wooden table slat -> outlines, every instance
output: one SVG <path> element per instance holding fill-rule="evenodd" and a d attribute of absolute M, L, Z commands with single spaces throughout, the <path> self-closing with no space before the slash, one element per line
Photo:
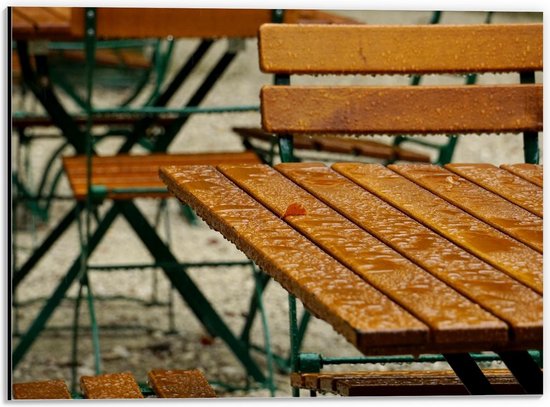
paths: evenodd
<path fill-rule="evenodd" d="M 432 342 L 451 344 L 459 339 L 461 343 L 470 342 L 507 342 L 507 325 L 462 296 L 435 277 L 417 266 L 321 202 L 272 168 L 266 165 L 232 165 L 225 164 L 217 166 L 219 170 L 232 181 L 281 218 L 291 203 L 299 203 L 307 213 L 302 216 L 289 216 L 284 219 L 294 228 L 375 287 L 431 327 Z"/>
<path fill-rule="evenodd" d="M 183 202 L 189 205 L 215 229 L 219 231 L 288 291 L 299 298 L 312 313 L 330 323 L 334 329 L 365 353 L 371 353 L 373 347 L 383 347 L 386 351 L 401 346 L 415 347 L 427 342 L 429 332 L 426 326 L 313 244 L 278 217 L 254 200 L 211 166 L 190 166 L 186 167 L 163 167 L 160 171 L 161 177 L 171 191 Z"/>
<path fill-rule="evenodd" d="M 18 7 L 13 9 L 13 14 L 18 16 L 26 20 L 32 25 L 33 29 L 32 35 L 39 39 L 45 39 L 51 36 L 67 36 L 70 32 L 70 20 L 65 16 L 66 12 L 62 11 L 54 12 L 49 11 L 47 7 Z M 18 27 L 14 26 L 14 36 L 18 36 L 20 32 L 16 31 Z"/>
<path fill-rule="evenodd" d="M 14 33 L 14 37 L 15 35 L 24 36 L 28 36 L 34 32 L 34 27 L 32 23 L 26 18 L 25 18 L 24 14 L 20 13 L 16 7 L 12 11 L 12 30 Z"/>
<path fill-rule="evenodd" d="M 524 163 L 520 163 L 518 164 L 504 164 L 499 167 L 502 168 L 540 187 L 543 187 L 543 166 L 539 165 Z"/>
<path fill-rule="evenodd" d="M 523 208 L 540 217 L 543 217 L 543 191 L 541 187 L 536 186 L 522 178 L 491 164 L 472 164 L 453 163 L 445 165 L 445 168 L 467 179 Z"/>
<path fill-rule="evenodd" d="M 543 233 L 543 223 L 541 218 L 489 191 L 437 165 L 429 165 L 401 164 L 399 165 L 391 165 L 387 167 L 470 214 L 486 223 L 518 240 L 541 253 L 543 249 L 542 237 Z"/>
<path fill-rule="evenodd" d="M 514 333 L 515 340 L 521 342 L 533 341 L 542 344 L 542 332 L 543 300 L 541 296 L 501 271 L 497 270 L 470 253 L 457 246 L 425 226 L 419 223 L 340 174 L 320 163 L 293 163 L 291 164 L 279 164 L 275 168 L 287 177 L 399 252 L 469 298 L 509 323 Z"/>
<path fill-rule="evenodd" d="M 333 165 L 334 169 L 417 220 L 433 229 L 461 247 L 465 249 L 541 294 L 543 285 L 542 266 L 542 255 L 536 251 L 482 222 L 398 174 L 380 165 L 374 164 L 363 164 L 340 163 Z"/>

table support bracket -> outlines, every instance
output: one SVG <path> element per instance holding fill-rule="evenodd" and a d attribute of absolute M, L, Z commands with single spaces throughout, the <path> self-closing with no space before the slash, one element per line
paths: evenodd
<path fill-rule="evenodd" d="M 543 374 L 540 368 L 529 353 L 526 351 L 508 351 L 506 352 L 498 352 L 498 354 L 504 363 L 516 378 L 520 384 L 528 394 L 543 394 Z"/>
<path fill-rule="evenodd" d="M 443 354 L 446 360 L 468 390 L 473 395 L 480 395 L 495 394 L 495 391 L 492 386 L 470 354 L 466 353 L 454 353 L 452 354 Z"/>

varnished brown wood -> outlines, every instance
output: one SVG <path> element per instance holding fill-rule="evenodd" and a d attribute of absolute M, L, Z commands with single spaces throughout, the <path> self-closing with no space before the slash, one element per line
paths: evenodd
<path fill-rule="evenodd" d="M 148 8 L 97 8 L 97 33 L 100 38 L 139 38 L 172 36 L 176 37 L 198 37 L 209 38 L 232 37 L 242 38 L 249 37 L 255 37 L 261 25 L 272 21 L 272 10 L 266 9 L 238 9 Z M 326 24 L 337 23 L 352 23 L 354 20 L 330 13 L 311 10 L 287 10 L 284 15 L 284 22 L 305 24 L 315 22 Z M 82 36 L 84 31 L 83 20 L 84 8 L 74 8 L 72 15 L 72 33 L 76 36 Z"/>
<path fill-rule="evenodd" d="M 13 390 L 12 395 L 14 399 L 32 399 L 36 400 L 55 399 L 72 399 L 67 386 L 63 380 L 48 380 L 46 381 L 42 381 L 22 383 L 17 383 L 13 384 Z"/>
<path fill-rule="evenodd" d="M 266 73 L 334 73 L 338 74 L 431 73 L 528 71 L 542 70 L 542 24 L 486 25 L 425 25 L 403 26 L 352 25 L 342 26 L 297 26 L 274 24 L 267 24 L 260 28 L 259 43 L 260 67 Z"/>
<path fill-rule="evenodd" d="M 438 375 L 435 371 L 433 376 L 423 375 L 419 372 L 411 372 L 410 376 L 383 379 L 369 378 L 345 378 L 335 380 L 335 392 L 342 396 L 401 396 L 456 395 L 466 395 L 470 394 L 457 376 Z M 491 375 L 490 371 L 486 376 L 496 394 L 526 394 L 521 386 L 509 372 L 507 375 Z M 392 383 L 392 379 L 396 381 Z"/>
<path fill-rule="evenodd" d="M 350 180 L 320 163 L 288 163 L 276 165 L 277 170 L 361 227 L 456 290 L 507 322 L 510 326 L 513 340 L 518 343 L 536 342 L 542 346 L 543 332 L 543 300 L 541 296 L 501 271 L 497 270 L 406 215 Z"/>
<path fill-rule="evenodd" d="M 258 158 L 253 152 L 231 153 L 176 154 L 124 155 L 113 156 L 92 157 L 92 185 L 100 185 L 106 187 L 108 192 L 107 197 L 122 200 L 140 197 L 160 198 L 169 196 L 168 191 L 163 192 L 141 191 L 118 193 L 113 192 L 113 189 L 142 188 L 166 188 L 158 176 L 159 167 L 166 165 L 193 165 L 208 164 L 215 165 L 221 163 L 260 163 Z M 73 194 L 77 200 L 84 200 L 87 195 L 87 160 L 86 156 L 63 157 L 63 163 Z"/>
<path fill-rule="evenodd" d="M 450 204 L 396 173 L 380 165 L 340 163 L 333 165 L 334 169 L 376 195 L 393 205 L 398 207 L 408 215 L 433 229 L 458 245 L 538 292 L 542 295 L 542 255 L 505 234 L 500 232 Z"/>
<path fill-rule="evenodd" d="M 181 8 L 177 9 L 159 8 L 97 8 L 97 34 L 99 38 L 141 38 L 170 36 L 177 37 L 202 37 L 207 38 L 230 37 L 255 37 L 260 24 L 271 21 L 271 10 L 219 9 L 189 9 Z M 84 8 L 74 8 L 72 15 L 72 31 L 75 36 L 82 36 L 84 31 L 83 20 Z"/>
<path fill-rule="evenodd" d="M 361 371 L 339 372 L 303 373 L 291 373 L 291 385 L 296 388 L 319 391 L 325 393 L 335 393 L 344 396 L 393 396 L 398 395 L 402 396 L 415 395 L 464 395 L 469 394 L 460 380 L 452 370 L 399 370 L 395 371 Z M 505 369 L 486 369 L 482 371 L 498 394 L 524 394 L 523 390 L 511 373 Z"/>
<path fill-rule="evenodd" d="M 456 133 L 494 133 L 532 131 L 542 131 L 542 85 L 472 85 L 468 86 L 397 86 L 393 87 L 363 86 L 332 86 L 264 86 L 261 91 L 262 126 L 265 131 L 273 133 L 300 133 L 403 134 Z"/>
<path fill-rule="evenodd" d="M 430 157 L 427 155 L 408 150 L 403 148 L 365 139 L 345 138 L 336 136 L 326 135 L 315 138 L 299 134 L 295 134 L 293 138 L 294 149 L 299 149 L 339 153 L 383 159 L 388 160 L 392 159 L 416 162 L 430 162 Z M 248 128 L 236 127 L 232 129 L 243 138 L 248 139 L 255 139 L 263 141 L 272 142 L 276 141 L 275 135 L 265 132 L 259 128 Z"/>
<path fill-rule="evenodd" d="M 152 369 L 148 374 L 148 381 L 157 396 L 161 398 L 215 398 L 216 394 L 214 390 L 210 385 L 202 372 L 198 370 L 176 370 Z"/>
<path fill-rule="evenodd" d="M 445 165 L 445 168 L 469 180 L 523 208 L 538 216 L 543 217 L 543 191 L 541 187 L 536 186 L 520 177 L 516 176 L 502 168 L 499 168 L 491 164 L 471 164 L 453 163 Z"/>
<path fill-rule="evenodd" d="M 80 379 L 80 386 L 85 398 L 90 399 L 125 399 L 144 398 L 133 375 L 127 371 L 123 373 L 117 373 L 105 374 L 94 376 L 82 376 Z"/>
<path fill-rule="evenodd" d="M 504 164 L 500 166 L 502 168 L 540 187 L 543 187 L 543 166 L 539 165 L 524 163 L 519 163 L 517 164 Z"/>
<path fill-rule="evenodd" d="M 474 342 L 478 343 L 486 341 L 489 348 L 502 341 L 508 342 L 506 324 L 462 296 L 429 273 L 423 270 L 327 206 L 267 165 L 229 165 L 225 164 L 217 166 L 219 170 L 232 181 L 281 218 L 288 206 L 295 202 L 300 204 L 306 210 L 303 216 L 290 216 L 285 218 L 286 222 L 336 259 L 430 327 L 431 331 L 431 342 L 450 344 Z"/>
<path fill-rule="evenodd" d="M 70 36 L 70 20 L 68 17 L 68 8 L 30 7 L 16 7 L 12 9 L 12 32 L 13 38 L 17 40 L 24 39 L 68 39 Z"/>
<path fill-rule="evenodd" d="M 543 223 L 541 218 L 493 193 L 438 166 L 432 165 L 401 164 L 399 165 L 388 165 L 389 168 L 449 202 L 503 232 L 509 235 L 541 253 L 543 249 Z"/>
<path fill-rule="evenodd" d="M 171 192 L 183 202 L 191 206 L 210 226 L 219 231 L 287 290 L 299 298 L 314 315 L 325 320 L 360 350 L 370 354 L 372 348 L 380 347 L 386 350 L 401 346 L 421 345 L 428 340 L 428 330 L 426 326 L 380 293 L 353 272 L 343 266 L 289 226 L 277 216 L 258 203 L 212 167 L 206 166 L 190 166 L 186 167 L 163 167 L 160 171 L 161 177 Z"/>

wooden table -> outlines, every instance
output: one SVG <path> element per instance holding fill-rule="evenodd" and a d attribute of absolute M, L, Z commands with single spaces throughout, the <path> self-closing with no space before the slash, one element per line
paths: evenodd
<path fill-rule="evenodd" d="M 454 354 L 466 352 L 494 351 L 506 357 L 531 349 L 542 349 L 543 288 L 542 283 L 542 166 L 525 164 L 497 167 L 490 165 L 451 164 L 445 168 L 420 164 L 382 166 L 375 164 L 337 163 L 330 168 L 318 163 L 285 163 L 272 168 L 262 165 L 240 165 L 169 167 L 161 168 L 160 175 L 172 193 L 195 210 L 210 226 L 219 231 L 288 291 L 302 301 L 308 310 L 328 323 L 365 355 L 434 353 Z"/>

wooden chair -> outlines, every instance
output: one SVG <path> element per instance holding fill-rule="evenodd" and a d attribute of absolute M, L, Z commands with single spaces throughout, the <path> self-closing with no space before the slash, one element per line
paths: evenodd
<path fill-rule="evenodd" d="M 287 82 L 286 86 L 265 86 L 261 91 L 262 124 L 265 131 L 279 135 L 283 161 L 292 161 L 292 134 L 308 135 L 323 134 L 419 134 L 442 133 L 450 134 L 523 132 L 526 163 L 538 163 L 538 132 L 542 130 L 542 85 L 534 84 L 534 71 L 542 70 L 542 25 L 463 26 L 378 26 L 294 27 L 286 25 L 263 25 L 259 33 L 260 64 L 262 72 L 279 74 L 279 83 Z M 486 72 L 519 72 L 521 85 L 443 86 L 401 87 L 340 87 L 290 86 L 290 74 L 401 74 L 482 73 Z M 382 390 L 369 384 L 369 378 L 375 378 L 375 373 L 356 374 L 338 376 L 354 383 L 351 387 L 343 385 L 330 388 L 340 394 L 375 395 L 395 391 L 410 395 L 407 380 Z M 493 167 L 476 169 L 456 164 L 447 166 L 450 171 L 465 174 L 469 168 L 471 180 L 483 178 L 486 184 L 496 183 L 490 175 L 483 177 L 484 170 L 497 175 Z M 452 389 L 446 386 L 441 371 L 427 376 L 437 385 L 422 394 L 439 394 Z M 297 373 L 292 383 L 295 389 L 306 388 L 304 374 Z M 327 391 L 318 380 L 309 390 Z M 381 374 L 381 387 L 393 381 Z"/>
<path fill-rule="evenodd" d="M 276 74 L 278 85 L 261 88 L 262 127 L 267 132 L 277 134 L 283 163 L 272 169 L 264 166 L 162 167 L 160 176 L 178 198 L 191 206 L 208 222 L 290 292 L 291 345 L 293 366 L 292 381 L 294 396 L 302 389 L 325 391 L 318 371 L 327 364 L 346 362 L 350 359 L 324 358 L 317 354 L 299 353 L 295 295 L 318 317 L 323 319 L 368 357 L 353 362 L 393 362 L 435 361 L 433 357 L 399 355 L 441 352 L 471 394 L 516 391 L 507 386 L 491 386 L 491 381 L 509 383 L 513 375 L 492 370 L 482 372 L 472 359 L 482 360 L 488 356 L 467 353 L 494 348 L 526 392 L 542 393 L 542 373 L 526 349 L 540 349 L 542 342 L 542 188 L 542 167 L 538 165 L 538 132 L 542 131 L 542 84 L 535 84 L 534 72 L 542 70 L 542 24 L 451 26 L 298 26 L 267 24 L 259 32 L 260 66 L 263 72 Z M 293 163 L 293 134 L 316 135 L 331 134 L 438 134 L 523 133 L 525 164 L 498 167 L 484 164 L 421 165 L 366 165 L 339 162 L 330 168 L 318 163 Z M 290 86 L 290 74 L 455 74 L 489 72 L 519 72 L 520 84 L 437 86 Z M 345 382 L 329 390 L 349 395 L 355 387 L 360 395 L 414 393 L 414 385 L 430 383 L 421 394 L 455 393 L 454 376 L 441 372 L 415 373 L 408 371 L 379 374 L 358 371 L 333 374 Z M 414 278 L 385 257 L 379 264 L 375 247 L 388 247 L 414 264 L 429 284 L 415 287 Z M 427 347 L 413 344 L 423 329 L 399 312 L 388 312 L 386 300 L 373 300 L 379 294 L 426 323 Z M 514 342 L 521 352 L 513 357 L 491 344 L 490 336 L 502 329 L 502 343 Z M 472 303 L 471 319 L 449 304 L 442 304 L 458 293 Z M 454 309 L 456 330 L 441 326 L 434 313 Z M 487 309 L 493 325 L 476 328 L 474 313 Z M 220 212 L 218 194 L 235 207 L 230 219 Z M 210 191 L 200 190 L 193 185 L 204 178 L 217 186 Z M 243 226 L 245 217 L 252 212 L 256 223 L 270 228 Z M 452 260 L 462 256 L 469 258 L 467 268 Z M 489 241 L 507 242 L 509 248 L 494 248 Z M 468 238 L 472 225 L 483 235 Z M 474 269 L 490 277 L 483 284 Z M 446 348 L 445 343 L 457 339 L 456 347 Z M 409 343 L 408 348 L 395 345 L 401 341 Z M 489 342 L 479 347 L 467 342 Z M 472 361 L 470 368 L 462 371 L 467 360 Z M 395 316 L 392 328 L 387 316 Z M 530 369 L 533 376 L 523 374 Z"/>

